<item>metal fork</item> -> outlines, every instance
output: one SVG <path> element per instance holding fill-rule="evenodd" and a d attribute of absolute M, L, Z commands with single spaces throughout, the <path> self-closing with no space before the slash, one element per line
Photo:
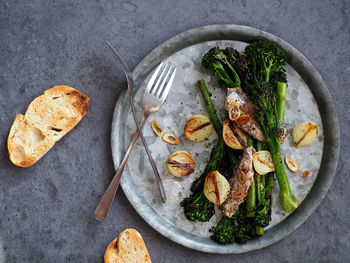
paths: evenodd
<path fill-rule="evenodd" d="M 168 63 L 161 63 L 157 68 L 151 77 L 148 83 L 145 91 L 143 95 L 142 104 L 143 111 L 141 123 L 139 124 L 139 128 L 142 129 L 148 117 L 154 112 L 158 110 L 165 100 L 169 92 L 176 73 L 176 68 L 172 66 Z M 118 187 L 120 180 L 122 174 L 139 135 L 138 130 L 134 135 L 123 159 L 115 175 L 101 200 L 96 209 L 94 215 L 96 219 L 103 221 L 106 217 L 109 211 Z M 156 177 L 158 185 L 162 194 L 162 189 L 165 197 L 164 188 L 160 187 L 161 182 L 159 178 Z"/>

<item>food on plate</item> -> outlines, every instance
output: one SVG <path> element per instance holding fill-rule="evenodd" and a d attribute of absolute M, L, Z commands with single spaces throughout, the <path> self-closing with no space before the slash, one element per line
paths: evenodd
<path fill-rule="evenodd" d="M 299 168 L 299 164 L 294 160 L 289 157 L 286 157 L 285 160 L 285 162 L 289 170 L 293 172 L 298 172 L 300 167 Z"/>
<path fill-rule="evenodd" d="M 169 144 L 173 145 L 177 145 L 180 144 L 180 139 L 175 135 L 169 132 L 165 132 L 162 137 L 163 141 L 164 141 Z"/>
<path fill-rule="evenodd" d="M 157 136 L 161 136 L 162 132 L 162 129 L 161 129 L 157 120 L 155 120 L 151 122 L 151 127 L 154 132 Z"/>
<path fill-rule="evenodd" d="M 203 56 L 202 65 L 218 76 L 220 86 L 227 95 L 224 106 L 228 113 L 229 118 L 221 122 L 218 117 L 209 92 L 203 79 L 197 82 L 211 121 L 219 138 L 217 145 L 213 149 L 207 166 L 203 173 L 192 183 L 190 196 L 185 198 L 181 203 L 184 209 L 185 216 L 191 221 L 209 221 L 215 211 L 212 202 L 220 203 L 213 199 L 215 192 L 208 196 L 206 187 L 203 194 L 203 186 L 210 183 L 211 177 L 207 177 L 208 172 L 215 175 L 219 174 L 228 180 L 230 187 L 230 193 L 225 202 L 219 207 L 222 211 L 223 217 L 216 226 L 211 229 L 212 234 L 211 238 L 215 241 L 224 244 L 236 242 L 243 243 L 264 233 L 264 227 L 268 226 L 271 220 L 272 193 L 275 175 L 279 184 L 279 199 L 284 209 L 289 212 L 298 207 L 299 201 L 293 196 L 283 164 L 280 148 L 288 134 L 284 121 L 287 89 L 287 78 L 284 68 L 288 56 L 277 46 L 267 41 L 256 41 L 247 46 L 244 52 L 240 53 L 233 48 L 229 47 L 222 49 L 215 47 L 211 49 Z"/>
<path fill-rule="evenodd" d="M 276 101 L 277 115 L 280 122 L 282 123 L 284 122 L 286 98 L 287 92 L 287 81 L 286 74 L 281 71 L 277 71 L 273 76 L 272 82 L 275 83 L 276 87 L 276 93 L 277 97 Z"/>
<path fill-rule="evenodd" d="M 187 120 L 184 128 L 184 132 L 188 140 L 197 142 L 202 141 L 208 138 L 210 135 L 212 131 L 212 126 L 213 126 L 211 122 L 206 116 L 200 115 L 194 115 Z"/>
<path fill-rule="evenodd" d="M 228 198 L 222 206 L 223 215 L 228 217 L 232 217 L 236 211 L 239 205 L 244 202 L 244 198 L 247 196 L 249 188 L 251 184 L 254 179 L 254 173 L 252 161 L 253 161 L 253 154 L 255 153 L 255 149 L 252 147 L 244 148 L 241 159 L 238 164 L 235 168 L 232 176 L 229 181 L 230 187 L 230 192 Z M 244 173 L 244 179 L 243 184 L 239 177 L 243 175 Z"/>
<path fill-rule="evenodd" d="M 188 197 L 184 198 L 180 205 L 184 208 L 184 213 L 187 219 L 191 221 L 197 221 L 204 222 L 209 221 L 215 212 L 213 203 L 210 202 L 205 196 L 203 190 L 204 182 L 206 177 L 209 172 L 217 170 L 218 161 L 223 158 L 224 152 L 225 143 L 222 137 L 220 135 L 218 144 L 213 150 L 210 157 L 209 161 L 204 171 L 199 178 L 198 178 L 192 183 L 191 190 L 192 194 Z M 215 130 L 219 134 L 221 134 L 222 128 L 211 99 L 208 91 L 204 81 L 198 81 L 198 86 L 205 102 L 206 108 L 209 114 L 210 118 Z"/>
<path fill-rule="evenodd" d="M 123 262 L 137 263 L 141 262 L 146 263 L 151 263 L 151 259 L 143 239 L 140 233 L 133 229 L 126 229 L 120 233 L 118 237 L 111 242 L 108 246 L 105 252 L 104 259 L 104 263 L 125 263 Z"/>
<path fill-rule="evenodd" d="M 303 178 L 307 178 L 309 176 L 310 172 L 309 171 L 305 171 L 302 175 Z"/>
<path fill-rule="evenodd" d="M 262 151 L 256 152 L 253 156 L 253 160 L 254 168 L 257 173 L 261 175 L 264 175 L 271 172 L 274 172 L 275 170 L 274 164 L 271 155 L 269 151 L 262 150 L 264 151 Z"/>
<path fill-rule="evenodd" d="M 247 147 L 247 138 L 245 132 L 244 132 L 240 129 L 236 123 L 230 120 L 225 120 L 223 124 L 223 138 L 227 146 L 228 146 L 234 149 L 242 149 L 246 147 Z"/>
<path fill-rule="evenodd" d="M 204 184 L 204 190 L 203 190 L 206 197 L 209 201 L 219 206 L 226 200 L 230 191 L 230 186 L 226 178 L 217 171 L 211 171 L 213 172 L 209 172 L 205 179 Z"/>
<path fill-rule="evenodd" d="M 181 177 L 186 176 L 190 174 L 194 171 L 195 166 L 195 162 L 192 156 L 188 152 L 184 151 L 178 151 L 170 155 L 167 161 L 167 167 L 168 169 L 171 174 L 177 177 Z"/>
<path fill-rule="evenodd" d="M 240 87 L 233 88 L 227 88 L 227 96 L 225 101 L 226 109 L 229 113 L 230 116 L 235 116 L 231 120 L 235 121 L 240 128 L 256 139 L 260 141 L 265 141 L 265 139 L 259 126 L 259 125 L 255 119 L 255 112 L 257 111 L 258 107 L 253 104 Z M 237 104 L 240 110 L 236 111 Z M 234 107 L 231 106 L 234 105 Z M 239 112 L 239 114 L 236 113 Z"/>
<path fill-rule="evenodd" d="M 293 139 L 295 147 L 297 148 L 301 146 L 306 146 L 310 145 L 314 142 L 316 138 L 318 133 L 318 129 L 316 124 L 311 122 L 305 122 L 299 124 L 293 129 L 292 134 Z"/>
<path fill-rule="evenodd" d="M 54 144 L 72 129 L 85 115 L 89 106 L 90 99 L 85 95 L 79 91 L 71 87 L 70 86 L 55 86 L 45 91 L 44 94 L 34 99 L 27 108 L 25 115 L 17 114 L 14 122 L 10 130 L 8 138 L 8 148 L 10 161 L 19 167 L 30 167 L 40 159 L 46 152 L 52 148 Z"/>

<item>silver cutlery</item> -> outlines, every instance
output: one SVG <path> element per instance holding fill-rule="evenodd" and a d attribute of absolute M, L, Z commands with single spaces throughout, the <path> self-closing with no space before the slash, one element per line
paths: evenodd
<path fill-rule="evenodd" d="M 117 171 L 110 184 L 94 212 L 95 218 L 101 221 L 105 219 L 109 211 L 117 190 L 120 180 L 122 174 L 139 135 L 144 145 L 156 178 L 157 183 L 163 202 L 167 201 L 164 188 L 161 179 L 142 133 L 142 129 L 148 117 L 154 112 L 158 110 L 165 100 L 169 92 L 176 73 L 176 68 L 168 63 L 161 63 L 156 69 L 148 83 L 145 91 L 143 95 L 142 104 L 143 111 L 141 123 L 139 125 L 136 115 L 133 103 L 132 84 L 133 84 L 132 75 L 126 64 L 110 44 L 106 41 L 103 42 L 111 52 L 115 59 L 119 62 L 123 69 L 126 76 L 130 100 L 131 107 L 135 122 L 136 122 L 137 130 L 133 137 L 124 157 Z"/>

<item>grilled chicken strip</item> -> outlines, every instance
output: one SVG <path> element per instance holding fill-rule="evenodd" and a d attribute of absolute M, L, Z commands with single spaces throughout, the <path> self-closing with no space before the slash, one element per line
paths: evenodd
<path fill-rule="evenodd" d="M 243 150 L 243 153 L 240 161 L 234 170 L 233 175 L 230 179 L 229 182 L 231 188 L 229 196 L 222 206 L 221 206 L 224 216 L 231 217 L 234 215 L 238 207 L 244 200 L 248 193 L 249 188 L 251 184 L 254 179 L 254 173 L 252 161 L 255 150 L 253 147 L 248 147 Z"/>
<path fill-rule="evenodd" d="M 259 126 L 259 125 L 255 119 L 255 111 L 259 108 L 253 104 L 241 88 L 227 88 L 227 96 L 225 102 L 226 110 L 228 111 L 230 119 L 236 122 L 239 127 L 257 140 L 265 142 L 265 139 Z"/>

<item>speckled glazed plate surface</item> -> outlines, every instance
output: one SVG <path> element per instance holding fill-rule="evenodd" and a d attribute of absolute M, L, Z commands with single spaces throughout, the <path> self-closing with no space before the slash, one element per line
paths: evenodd
<path fill-rule="evenodd" d="M 121 185 L 125 194 L 138 213 L 156 230 L 171 240 L 193 249 L 213 253 L 241 253 L 266 247 L 284 238 L 300 226 L 313 212 L 321 202 L 331 183 L 336 168 L 339 149 L 339 135 L 337 118 L 333 103 L 328 91 L 319 74 L 306 58 L 284 41 L 270 34 L 250 27 L 233 25 L 212 25 L 186 31 L 172 38 L 156 48 L 145 57 L 134 70 L 133 75 L 135 82 L 135 104 L 141 120 L 141 101 L 145 86 L 150 75 L 158 63 L 165 60 L 175 65 L 178 71 L 171 91 L 161 109 L 150 117 L 144 128 L 144 134 L 163 180 L 167 195 L 167 202 L 162 204 L 152 171 L 141 142 L 136 145 L 122 178 Z M 299 174 L 293 174 L 286 169 L 293 194 L 303 203 L 292 213 L 284 212 L 278 197 L 279 189 L 276 181 L 273 194 L 272 222 L 263 236 L 242 244 L 220 245 L 210 240 L 208 230 L 219 221 L 222 215 L 219 211 L 206 223 L 187 221 L 179 204 L 183 198 L 189 195 L 190 184 L 198 177 L 205 167 L 211 151 L 218 138 L 214 131 L 207 142 L 197 143 L 187 141 L 182 131 L 187 118 L 195 114 L 202 114 L 208 116 L 196 83 L 200 79 L 206 80 L 209 89 L 213 94 L 213 100 L 220 117 L 224 117 L 224 92 L 218 88 L 217 79 L 200 65 L 202 56 L 208 49 L 214 46 L 224 47 L 231 46 L 242 52 L 249 41 L 266 39 L 279 45 L 288 55 L 288 64 L 285 68 L 287 72 L 288 82 L 288 90 L 286 104 L 286 123 L 290 131 L 297 123 L 311 121 L 319 126 L 319 134 L 315 143 L 310 146 L 295 149 L 290 135 L 281 149 L 282 155 L 291 157 L 299 163 L 302 170 L 309 170 L 312 174 L 304 180 Z M 126 92 L 123 92 L 118 99 L 113 118 L 111 143 L 114 163 L 116 170 L 136 128 L 131 113 Z M 184 178 L 174 178 L 167 170 L 165 163 L 169 155 L 178 150 L 186 150 L 194 156 L 196 163 L 196 168 L 194 173 Z M 154 135 L 149 123 L 156 118 L 164 131 L 173 132 L 181 138 L 181 144 L 176 146 L 165 144 L 161 138 Z"/>

